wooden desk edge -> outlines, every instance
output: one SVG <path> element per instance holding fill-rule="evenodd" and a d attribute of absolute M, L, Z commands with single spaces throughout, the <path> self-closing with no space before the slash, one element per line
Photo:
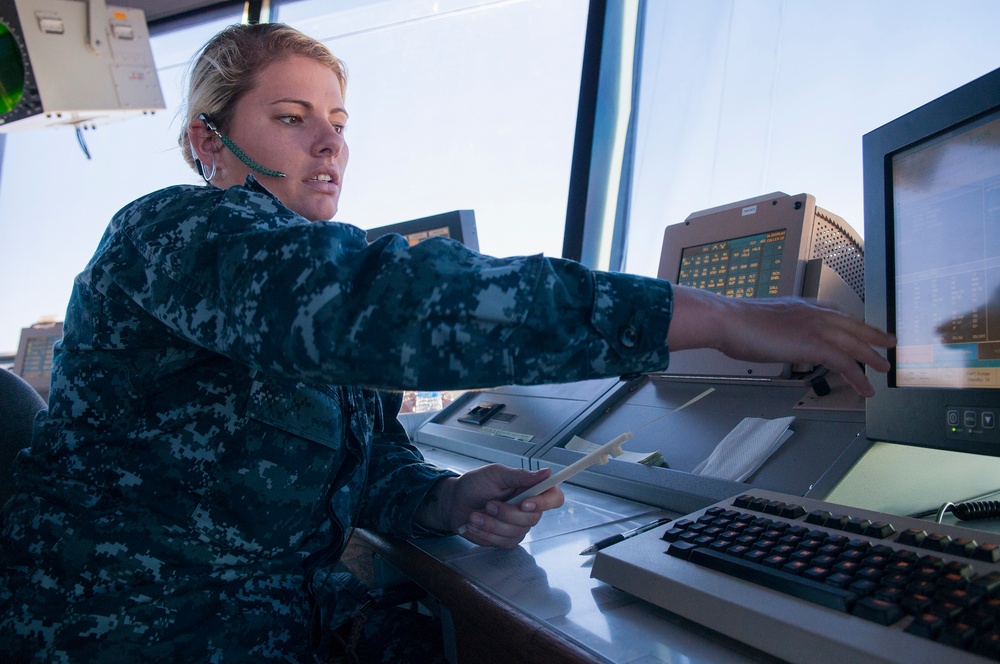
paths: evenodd
<path fill-rule="evenodd" d="M 406 540 L 386 536 L 356 528 L 341 560 L 346 567 L 368 585 L 374 582 L 373 560 L 377 555 L 419 585 L 450 611 L 455 627 L 456 648 L 461 662 L 522 662 L 528 664 L 552 664 L 558 662 L 590 662 L 601 661 L 580 646 L 535 620 L 514 606 L 473 583 L 460 573 Z"/>

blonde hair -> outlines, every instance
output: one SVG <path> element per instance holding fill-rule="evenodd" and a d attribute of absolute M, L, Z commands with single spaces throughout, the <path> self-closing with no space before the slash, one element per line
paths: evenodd
<path fill-rule="evenodd" d="M 220 132 L 226 133 L 237 101 L 255 85 L 257 73 L 269 65 L 286 57 L 296 55 L 308 57 L 330 68 L 339 80 L 342 95 L 346 94 L 347 71 L 345 64 L 320 42 L 284 24 L 269 23 L 231 25 L 219 32 L 202 48 L 192 66 L 183 123 L 178 141 L 186 161 L 197 172 L 194 155 L 187 133 L 188 126 L 200 113 L 210 117 Z"/>

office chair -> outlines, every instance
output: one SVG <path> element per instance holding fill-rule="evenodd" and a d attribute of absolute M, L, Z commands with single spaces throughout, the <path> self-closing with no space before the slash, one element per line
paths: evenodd
<path fill-rule="evenodd" d="M 41 397 L 25 380 L 8 370 L 0 369 L 0 436 L 0 507 L 13 495 L 12 467 L 13 461 L 18 451 L 30 445 L 34 417 L 41 410 L 45 408 L 46 404 Z"/>

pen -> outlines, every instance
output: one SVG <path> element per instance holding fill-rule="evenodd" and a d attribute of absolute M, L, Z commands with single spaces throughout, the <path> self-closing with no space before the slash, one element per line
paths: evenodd
<path fill-rule="evenodd" d="M 601 540 L 595 543 L 580 553 L 580 555 L 591 555 L 602 549 L 648 531 L 659 526 L 666 524 L 674 519 L 668 518 L 662 518 L 655 521 L 624 532 Z"/>

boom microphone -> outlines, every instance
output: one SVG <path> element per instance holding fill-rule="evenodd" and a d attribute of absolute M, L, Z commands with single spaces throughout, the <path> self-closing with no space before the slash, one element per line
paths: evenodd
<path fill-rule="evenodd" d="M 266 168 L 256 162 L 247 155 L 227 136 L 218 131 L 215 125 L 208 116 L 202 113 L 197 117 L 205 123 L 206 128 L 215 133 L 226 147 L 243 163 L 252 170 L 260 174 L 268 176 L 284 178 L 286 175 L 279 171 Z"/>

